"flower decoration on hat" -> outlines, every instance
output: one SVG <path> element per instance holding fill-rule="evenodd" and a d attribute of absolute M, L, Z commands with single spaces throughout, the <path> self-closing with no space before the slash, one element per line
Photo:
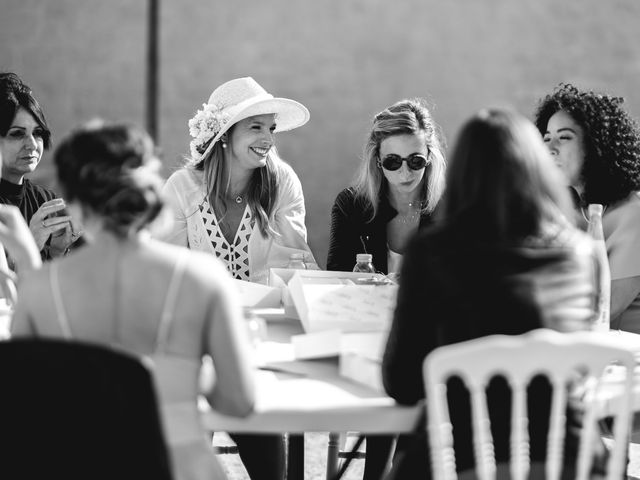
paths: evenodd
<path fill-rule="evenodd" d="M 188 121 L 189 132 L 193 139 L 190 143 L 190 151 L 192 159 L 197 162 L 201 159 L 207 148 L 210 141 L 217 135 L 230 119 L 231 115 L 223 110 L 223 108 L 212 104 L 205 103 L 202 110 L 198 110 L 195 116 Z"/>

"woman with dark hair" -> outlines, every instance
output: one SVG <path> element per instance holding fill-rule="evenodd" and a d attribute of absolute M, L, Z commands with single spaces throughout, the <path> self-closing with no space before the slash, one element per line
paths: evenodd
<path fill-rule="evenodd" d="M 125 124 L 87 126 L 74 133 L 60 145 L 55 154 L 58 177 L 71 211 L 82 219 L 88 241 L 87 245 L 65 257 L 45 264 L 43 268 L 22 274 L 11 335 L 55 337 L 110 345 L 150 359 L 157 384 L 165 431 L 176 479 L 225 479 L 201 424 L 197 404 L 200 388 L 200 370 L 204 358 L 212 357 L 217 381 L 205 387 L 204 394 L 215 408 L 233 415 L 246 415 L 253 409 L 254 395 L 249 345 L 236 292 L 223 265 L 212 256 L 150 239 L 148 230 L 162 210 L 160 163 L 155 157 L 152 140 L 143 132 Z"/>
<path fill-rule="evenodd" d="M 483 110 L 464 124 L 450 160 L 438 224 L 414 236 L 407 248 L 401 273 L 396 309 L 383 360 L 383 382 L 388 394 L 402 404 L 413 404 L 425 397 L 422 368 L 425 357 L 437 347 L 494 334 L 520 334 L 543 327 L 564 331 L 587 329 L 594 314 L 594 258 L 590 240 L 572 225 L 571 200 L 534 126 L 522 116 L 509 110 Z M 472 439 L 468 398 L 459 386 L 451 385 L 449 397 L 458 470 L 473 468 Z M 430 471 L 424 427 L 414 437 L 400 436 L 393 468 L 393 478 L 429 478 Z M 539 460 L 545 456 L 549 389 L 534 382 L 529 410 L 532 459 Z M 508 422 L 501 421 L 499 431 L 494 431 L 497 460 L 504 461 L 508 455 Z M 492 418 L 508 412 L 508 392 L 499 384 L 489 408 Z M 568 430 L 567 442 L 578 441 L 574 431 Z"/>
<path fill-rule="evenodd" d="M 588 221 L 586 212 L 589 204 L 596 203 L 604 206 L 603 226 L 611 273 L 611 297 L 610 320 L 611 328 L 640 333 L 640 240 L 640 147 L 640 130 L 635 120 L 623 109 L 623 98 L 580 90 L 570 84 L 563 84 L 542 100 L 536 113 L 536 124 L 573 194 L 579 224 L 585 229 Z"/>
<path fill-rule="evenodd" d="M 24 175 L 33 173 L 41 160 L 44 149 L 50 148 L 51 134 L 41 107 L 30 90 L 15 73 L 0 73 L 0 148 L 3 157 L 2 176 L 0 183 L 0 203 L 17 206 L 27 222 L 43 259 L 49 259 L 63 254 L 80 236 L 79 228 L 65 211 L 65 202 L 52 191 L 29 181 Z"/>
<path fill-rule="evenodd" d="M 371 253 L 376 270 L 386 274 L 399 272 L 400 260 L 408 239 L 419 229 L 431 225 L 433 214 L 444 188 L 445 159 L 443 142 L 439 130 L 429 111 L 425 100 L 417 98 L 399 101 L 375 115 L 372 126 L 365 143 L 363 156 L 355 184 L 339 193 L 332 209 L 332 223 L 327 265 L 327 270 L 349 271 L 353 268 L 357 253 Z"/>

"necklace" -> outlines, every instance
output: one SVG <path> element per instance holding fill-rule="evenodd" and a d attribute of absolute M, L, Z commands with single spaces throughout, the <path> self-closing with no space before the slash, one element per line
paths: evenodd
<path fill-rule="evenodd" d="M 407 204 L 409 212 L 410 213 L 406 214 L 398 215 L 401 223 L 406 224 L 410 224 L 414 223 L 419 220 L 420 214 L 422 207 L 422 202 L 418 202 L 417 205 L 413 202 L 410 202 Z"/>
<path fill-rule="evenodd" d="M 240 204 L 243 203 L 244 199 L 242 195 L 240 194 L 238 194 L 234 199 L 234 200 L 236 204 Z"/>

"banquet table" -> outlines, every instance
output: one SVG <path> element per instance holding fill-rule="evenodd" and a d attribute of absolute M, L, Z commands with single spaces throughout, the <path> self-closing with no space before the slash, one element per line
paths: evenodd
<path fill-rule="evenodd" d="M 265 433 L 282 432 L 296 433 L 313 432 L 357 432 L 369 434 L 392 434 L 409 432 L 415 429 L 423 404 L 412 406 L 400 406 L 383 392 L 340 376 L 338 357 L 309 360 L 295 360 L 290 337 L 304 332 L 299 320 L 285 317 L 280 309 L 257 312 L 267 321 L 267 339 L 257 344 L 257 401 L 254 413 L 244 418 L 227 416 L 210 408 L 206 402 L 201 403 L 202 419 L 206 429 L 214 431 Z M 601 393 L 602 415 L 606 416 L 618 408 L 619 376 L 619 372 L 613 374 Z M 607 332 L 625 344 L 636 344 L 640 354 L 640 335 L 616 331 Z M 637 379 L 634 386 L 634 408 L 636 416 L 640 418 L 640 367 L 634 372 Z M 290 473 L 290 478 L 303 479 L 303 468 L 300 464 L 298 472 Z M 296 443 L 297 461 L 303 460 L 303 447 Z"/>
<path fill-rule="evenodd" d="M 231 417 L 210 409 L 205 403 L 201 408 L 205 426 L 213 430 L 261 433 L 269 432 L 354 431 L 369 433 L 393 433 L 408 432 L 415 426 L 421 406 L 401 406 L 381 391 L 340 376 L 338 358 L 334 357 L 311 360 L 295 360 L 290 340 L 291 336 L 303 332 L 297 319 L 280 318 L 274 321 L 267 320 L 268 340 L 259 344 L 257 354 L 259 365 L 257 375 L 257 403 L 253 414 L 245 418 Z"/>
<path fill-rule="evenodd" d="M 303 333 L 300 320 L 286 317 L 281 309 L 267 309 L 256 313 L 267 321 L 267 338 L 256 346 L 257 368 L 257 399 L 254 412 L 246 418 L 227 416 L 210 408 L 206 401 L 201 402 L 202 421 L 206 429 L 213 431 L 260 433 L 289 432 L 289 453 L 288 480 L 300 480 L 304 478 L 304 432 L 356 432 L 372 434 L 389 434 L 409 432 L 415 428 L 424 405 L 402 406 L 376 388 L 353 381 L 340 375 L 338 357 L 333 357 L 310 360 L 295 360 L 291 336 Z M 332 478 L 338 465 L 327 461 L 327 478 Z M 329 437 L 328 449 L 337 449 L 335 434 Z"/>

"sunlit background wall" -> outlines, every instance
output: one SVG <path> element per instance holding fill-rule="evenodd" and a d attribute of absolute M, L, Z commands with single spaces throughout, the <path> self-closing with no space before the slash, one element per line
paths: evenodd
<path fill-rule="evenodd" d="M 379 0 L 159 0 L 158 134 L 166 175 L 179 167 L 188 148 L 187 122 L 218 84 L 235 77 L 251 75 L 271 93 L 299 100 L 311 110 L 311 121 L 300 129 L 277 136 L 280 153 L 298 172 L 305 192 L 309 243 L 323 266 L 328 245 L 330 210 L 336 194 L 351 182 L 373 114 L 403 97 L 427 96 L 450 145 L 461 123 L 481 106 L 510 105 L 530 117 L 539 98 L 563 81 L 624 96 L 634 117 L 640 113 L 640 0 L 532 0 L 399 0 L 394 2 Z M 53 129 L 54 141 L 66 135 L 77 124 L 95 117 L 132 121 L 145 126 L 146 101 L 148 0 L 2 0 L 0 7 L 0 70 L 16 71 L 34 90 Z M 55 187 L 50 151 L 34 176 L 35 180 Z"/>

